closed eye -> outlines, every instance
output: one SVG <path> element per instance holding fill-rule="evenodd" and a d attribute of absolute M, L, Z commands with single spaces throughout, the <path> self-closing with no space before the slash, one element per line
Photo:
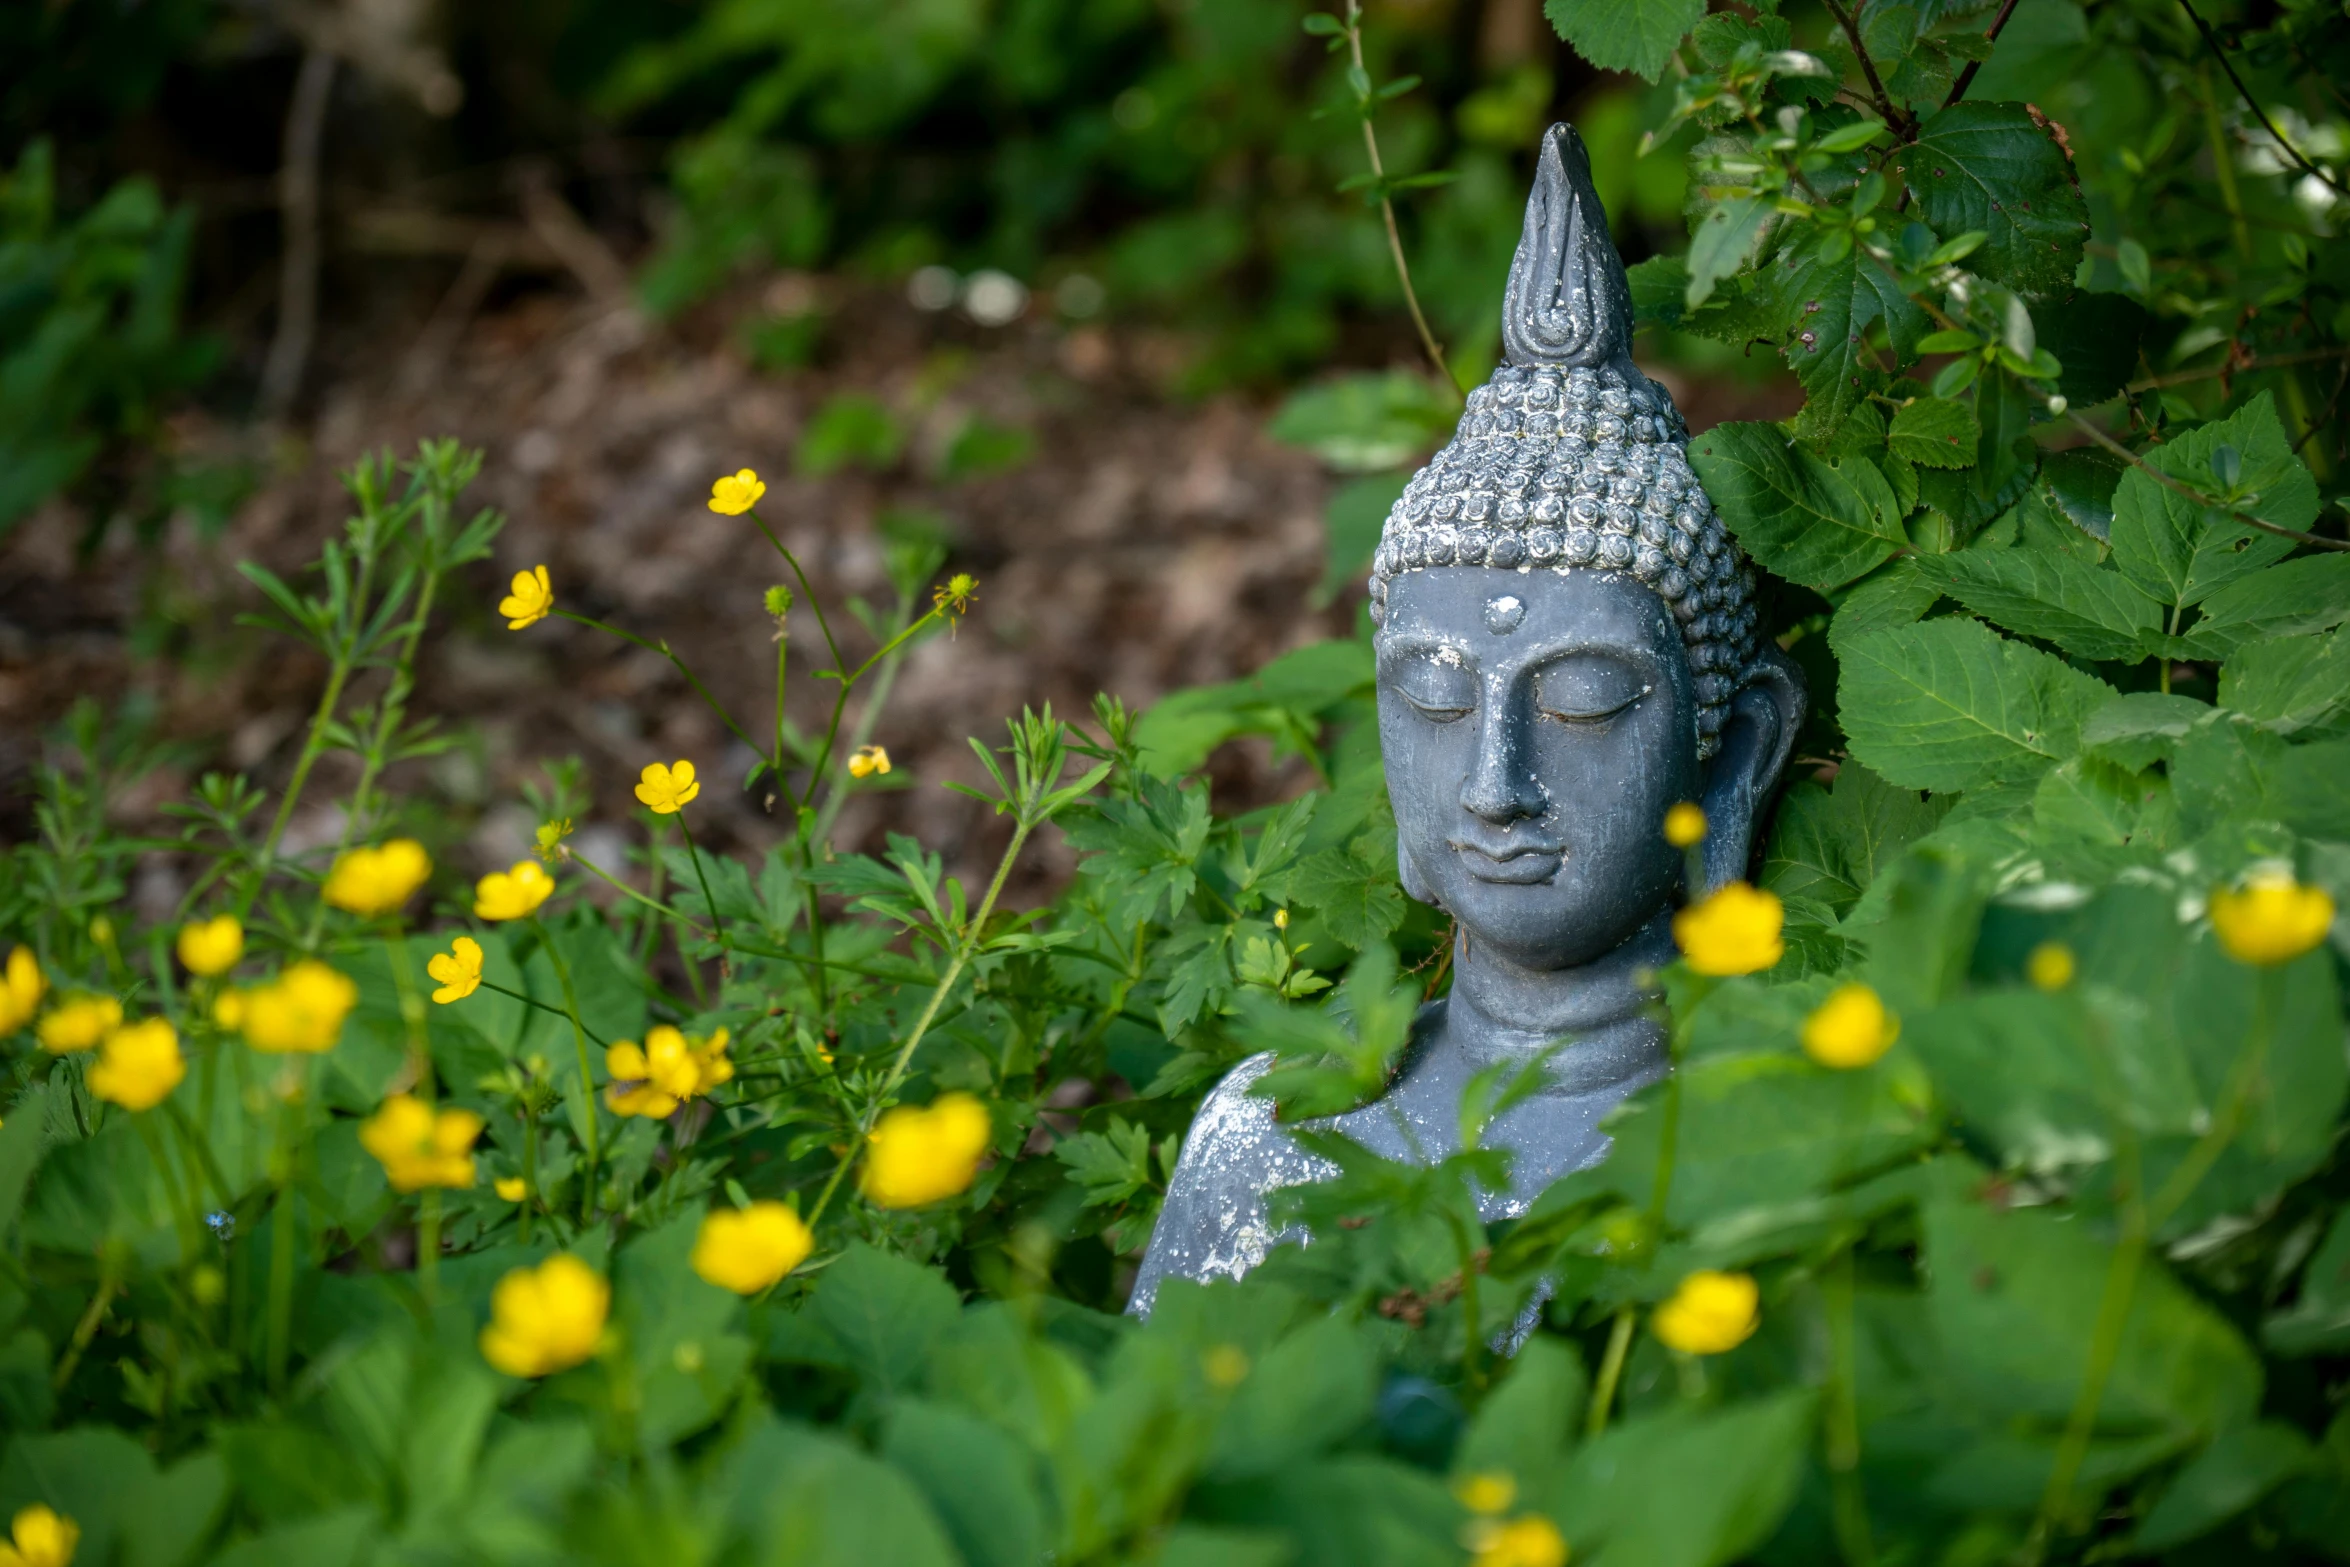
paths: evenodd
<path fill-rule="evenodd" d="M 1474 711 L 1473 705 L 1454 705 L 1444 701 L 1417 696 L 1399 686 L 1395 687 L 1398 694 L 1421 716 L 1437 723 L 1453 723 Z"/>
<path fill-rule="evenodd" d="M 1639 704 L 1648 692 L 1644 689 L 1616 705 L 1602 710 L 1570 710 L 1548 705 L 1537 707 L 1541 716 L 1556 721 L 1580 726 L 1603 727 L 1615 718 Z"/>

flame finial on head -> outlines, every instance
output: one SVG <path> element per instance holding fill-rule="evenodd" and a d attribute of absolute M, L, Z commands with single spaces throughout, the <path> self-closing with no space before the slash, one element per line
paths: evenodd
<path fill-rule="evenodd" d="M 1600 366 L 1629 360 L 1632 308 L 1624 266 L 1610 238 L 1605 213 L 1592 179 L 1589 156 L 1574 127 L 1560 122 L 1545 132 L 1521 235 L 1508 278 L 1502 320 L 1504 351 L 1511 365 Z"/>

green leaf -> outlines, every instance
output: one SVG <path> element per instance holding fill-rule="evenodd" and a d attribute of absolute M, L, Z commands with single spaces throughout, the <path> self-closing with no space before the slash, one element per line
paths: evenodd
<path fill-rule="evenodd" d="M 1579 1434 L 1590 1389 L 1589 1377 L 1570 1342 L 1544 1334 L 1535 1334 L 1510 1358 L 1506 1378 L 1481 1403 L 1452 1455 L 1455 1474 L 1503 1473 L 1514 1477 L 1521 1496 L 1549 1490 Z"/>
<path fill-rule="evenodd" d="M 1957 790 L 2033 776 L 2076 752 L 2084 719 L 2114 693 L 2107 686 L 2050 655 L 2006 639 L 1975 622 L 1952 618 L 1858 636 L 1846 642 L 1839 691 L 1840 711 L 1856 757 L 1892 783 L 1909 788 Z"/>
<path fill-rule="evenodd" d="M 2194 605 L 2229 583 L 2264 569 L 2290 552 L 2294 542 L 2259 529 L 2226 512 L 2204 506 L 2155 479 L 2149 467 L 2203 494 L 2217 494 L 2211 460 L 2222 445 L 2238 453 L 2241 485 L 2257 497 L 2241 503 L 2243 510 L 2271 525 L 2305 531 L 2319 511 L 2315 482 L 2292 448 L 2266 391 L 2228 418 L 2199 426 L 2149 451 L 2123 475 L 2115 495 L 2111 542 L 2115 564 L 2144 590 L 2167 605 Z"/>
<path fill-rule="evenodd" d="M 2330 630 L 2350 617 L 2350 554 L 2333 552 L 2290 560 L 2227 585 L 2203 600 L 2197 620 L 2185 637 L 2205 657 L 2225 657 L 2246 643 L 2272 637 L 2299 636 Z"/>
<path fill-rule="evenodd" d="M 1325 1316 L 1291 1334 L 1252 1366 L 1219 1419 L 1208 1458 L 1208 1476 L 1219 1481 L 1270 1473 L 1324 1452 L 1370 1421 L 1377 1393 L 1377 1361 L 1364 1330 L 1343 1316 Z"/>
<path fill-rule="evenodd" d="M 2263 1325 L 2262 1339 L 2275 1352 L 2292 1357 L 2334 1352 L 2350 1344 L 2350 1209 L 2337 1212 L 2324 1239 L 2302 1274 L 2299 1291 L 2291 1306 L 2270 1316 Z"/>
<path fill-rule="evenodd" d="M 2350 639 L 2337 631 L 2315 636 L 2288 636 L 2255 643 L 2241 649 L 2221 670 L 2219 705 L 2241 714 L 2278 733 L 2287 735 L 2327 724 L 2350 707 Z"/>
<path fill-rule="evenodd" d="M 836 393 L 817 411 L 802 434 L 795 460 L 800 473 L 819 477 L 850 468 L 878 471 L 893 466 L 904 449 L 908 435 L 887 406 L 863 392 Z"/>
<path fill-rule="evenodd" d="M 938 1272 L 860 1243 L 852 1243 L 824 1273 L 806 1310 L 848 1354 L 852 1366 L 868 1386 L 884 1391 L 906 1390 L 920 1385 L 931 1345 L 956 1321 L 960 1308 L 955 1290 Z"/>
<path fill-rule="evenodd" d="M 1365 833 L 1346 850 L 1324 850 L 1305 858 L 1290 876 L 1288 893 L 1293 900 L 1320 913 L 1324 928 L 1333 939 L 1358 952 L 1385 941 L 1402 922 L 1407 908 L 1398 880 L 1391 838 L 1385 839 L 1386 854 L 1378 854 L 1384 835 Z"/>
<path fill-rule="evenodd" d="M 1965 468 L 1973 463 L 1981 431 L 1972 408 L 1954 399 L 1927 397 L 1915 400 L 1896 412 L 1889 427 L 1888 440 L 1891 451 L 1917 464 L 1935 468 Z"/>
<path fill-rule="evenodd" d="M 1283 1532 L 1295 1545 L 1287 1567 L 1456 1567 L 1463 1556 L 1457 1539 L 1462 1514 L 1444 1486 L 1427 1472 L 1381 1457 L 1349 1455 L 1297 1464 L 1253 1480 L 1219 1486 L 1214 1501 L 1217 1522 Z"/>
<path fill-rule="evenodd" d="M 1544 12 L 1560 35 L 1588 61 L 1603 70 L 1631 71 L 1654 83 L 1660 77 L 1678 45 L 1705 14 L 1705 0 L 1546 0 Z"/>
<path fill-rule="evenodd" d="M 29 1181 L 48 1146 L 47 1123 L 51 1090 L 46 1082 L 35 1083 L 9 1107 L 4 1122 L 0 1122 L 0 1242 L 8 1237 L 22 1204 Z"/>
<path fill-rule="evenodd" d="M 2274 1420 L 2223 1432 L 2175 1476 L 2129 1542 L 2134 1551 L 2153 1553 L 2168 1551 L 2202 1535 L 2247 1508 L 2287 1480 L 2312 1468 L 2317 1458 L 2311 1443 L 2297 1430 Z"/>
<path fill-rule="evenodd" d="M 1407 474 L 1395 473 L 1357 477 L 1336 489 L 1325 507 L 1326 563 L 1322 580 L 1315 590 L 1316 604 L 1327 604 L 1340 590 L 1367 570 L 1380 542 L 1385 520 L 1408 481 Z"/>
<path fill-rule="evenodd" d="M 2080 1218 L 2044 1209 L 2001 1210 L 1986 1202 L 1957 1198 L 1927 1204 L 1924 1210 L 1929 1312 L 1956 1395 L 1988 1413 L 2062 1427 L 2080 1396 L 2082 1368 L 2089 1360 L 2113 1250 Z M 2228 1322 L 2177 1282 L 2156 1255 L 2143 1256 L 2098 1415 L 2099 1431 L 2154 1437 L 2173 1451 L 2251 1419 L 2259 1406 L 2261 1365 Z"/>
<path fill-rule="evenodd" d="M 2138 691 L 2118 697 L 2095 710 L 2082 727 L 2082 749 L 2134 772 L 2167 758 L 2198 722 L 2214 712 L 2208 705 L 2183 696 Z"/>
<path fill-rule="evenodd" d="M 1873 569 L 1906 543 L 1893 493 L 1880 472 L 1863 457 L 1832 464 L 1790 444 L 1775 425 L 1731 422 L 1717 426 L 1693 442 L 1688 455 L 1708 493 L 1743 546 L 1766 570 L 1821 591 L 1833 590 Z"/>
<path fill-rule="evenodd" d="M 122 1431 L 90 1426 L 54 1433 L 19 1432 L 0 1456 L 0 1520 L 38 1501 L 75 1520 L 83 1530 L 79 1559 L 91 1562 L 119 1562 L 121 1567 L 181 1567 L 214 1528 L 228 1499 L 228 1470 L 217 1453 L 201 1452 L 161 1471 L 147 1452 Z"/>
<path fill-rule="evenodd" d="M 1781 803 L 1761 872 L 1761 884 L 1783 897 L 1817 898 L 1840 916 L 1848 912 L 1884 868 L 1890 865 L 1910 843 L 1930 832 L 1950 809 L 1947 799 L 1922 799 L 1916 790 L 1894 788 L 1858 761 L 1846 761 L 1829 786 L 1807 781 L 1790 788 Z"/>
<path fill-rule="evenodd" d="M 2023 104 L 1962 101 L 1937 111 L 1919 127 L 1915 144 L 1900 151 L 1893 165 L 1917 198 L 1924 221 L 1940 234 L 1983 229 L 1989 236 L 1968 260 L 1972 269 L 2025 293 L 2047 293 L 2071 282 L 2088 229 L 2087 211 L 2068 159 L 2035 111 Z"/>
<path fill-rule="evenodd" d="M 2136 660 L 2147 655 L 2162 624 L 2161 608 L 2118 572 L 2094 566 L 2066 552 L 2021 548 L 1981 548 L 1919 559 L 1921 576 L 1940 583 L 1947 594 L 2007 630 L 2044 639 L 2081 658 L 2095 661 Z"/>
<path fill-rule="evenodd" d="M 1000 1430 L 963 1411 L 919 1400 L 901 1399 L 891 1404 L 880 1447 L 881 1455 L 906 1475 L 927 1498 L 967 1567 L 1024 1567 L 1046 1559 L 1050 1540 L 1033 1466 L 1023 1448 L 1005 1441 Z"/>
<path fill-rule="evenodd" d="M 383 1525 L 372 1509 L 362 1507 L 348 1507 L 296 1523 L 282 1525 L 263 1534 L 240 1541 L 210 1558 L 210 1567 L 357 1567 Z"/>
<path fill-rule="evenodd" d="M 1713 204 L 1696 226 L 1686 263 L 1687 273 L 1684 301 L 1685 310 L 1694 311 L 1711 297 L 1718 282 L 1743 268 L 1772 210 L 1768 201 L 1758 196 L 1732 196 Z"/>
<path fill-rule="evenodd" d="M 1682 326 L 1685 314 L 1689 274 L 1685 260 L 1678 256 L 1655 256 L 1626 268 L 1635 319 L 1641 325 Z"/>
<path fill-rule="evenodd" d="M 734 1522 L 755 1537 L 759 1548 L 747 1559 L 803 1567 L 955 1567 L 961 1561 L 921 1490 L 903 1472 L 862 1452 L 837 1436 L 770 1422 L 754 1430 L 732 1457 L 739 1480 L 733 1502 Z"/>
<path fill-rule="evenodd" d="M 2125 295 L 2076 290 L 2062 300 L 2045 304 L 2034 312 L 2039 346 L 2054 355 L 2063 367 L 2056 388 L 2075 408 L 2088 408 L 2119 394 L 2137 367 L 2143 336 L 2151 318 L 2145 308 Z"/>
<path fill-rule="evenodd" d="M 2051 505 L 2084 533 L 2101 542 L 2110 538 L 2115 492 L 2127 465 L 2122 459 L 2098 447 L 2084 447 L 2045 456 L 2038 476 L 2039 488 Z"/>
<path fill-rule="evenodd" d="M 1548 1507 L 1569 1540 L 1604 1540 L 1599 1560 L 1651 1567 L 1710 1567 L 1740 1559 L 1771 1535 L 1794 1500 L 1811 1442 L 1815 1405 L 1809 1389 L 1794 1389 L 1717 1409 L 1675 1408 L 1659 1415 L 1627 1420 L 1578 1452 Z"/>
<path fill-rule="evenodd" d="M 1930 320 L 1885 267 L 1847 239 L 1838 254 L 1823 252 L 1824 235 L 1814 235 L 1789 248 L 1767 268 L 1775 324 L 1787 363 L 1795 370 L 1811 399 L 1806 416 L 1832 427 L 1865 397 L 1867 377 L 1864 372 L 1877 358 L 1867 341 L 1873 326 L 1884 323 L 1897 365 L 1911 360 Z M 1965 458 L 1970 461 L 1974 443 L 1970 433 Z"/>
<path fill-rule="evenodd" d="M 1274 439 L 1311 450 L 1333 469 L 1351 473 L 1375 472 L 1415 461 L 1445 438 L 1460 412 L 1458 398 L 1421 375 L 1403 369 L 1345 376 L 1296 391 L 1285 402 L 1267 429 Z"/>
<path fill-rule="evenodd" d="M 1875 630 L 1911 625 L 1922 619 L 1942 597 L 1940 586 L 1920 573 L 1915 555 L 1903 555 L 1848 591 L 1838 606 L 1827 633 L 1831 650 L 1842 660 L 1846 643 L 1853 638 Z"/>

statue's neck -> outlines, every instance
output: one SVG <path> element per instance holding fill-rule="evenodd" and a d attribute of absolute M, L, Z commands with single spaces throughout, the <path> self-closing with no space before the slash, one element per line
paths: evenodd
<path fill-rule="evenodd" d="M 1588 964 L 1568 970 L 1532 970 L 1469 940 L 1464 930 L 1456 939 L 1455 975 L 1445 1028 L 1451 1042 L 1480 1063 L 1534 1053 L 1564 1036 L 1594 1047 L 1597 1054 L 1618 1058 L 1628 1071 L 1646 1065 L 1645 1057 L 1663 1048 L 1663 1034 L 1650 1009 L 1657 992 L 1653 975 L 1674 957 L 1669 910 L 1664 910 L 1617 948 Z"/>

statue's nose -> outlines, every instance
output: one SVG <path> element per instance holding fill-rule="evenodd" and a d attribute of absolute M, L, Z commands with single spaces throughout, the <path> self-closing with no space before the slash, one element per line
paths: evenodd
<path fill-rule="evenodd" d="M 1547 802 L 1538 782 L 1522 761 L 1529 749 L 1523 726 L 1507 706 L 1490 707 L 1480 737 L 1475 763 L 1461 793 L 1461 805 L 1472 814 L 1497 826 L 1540 815 Z"/>

